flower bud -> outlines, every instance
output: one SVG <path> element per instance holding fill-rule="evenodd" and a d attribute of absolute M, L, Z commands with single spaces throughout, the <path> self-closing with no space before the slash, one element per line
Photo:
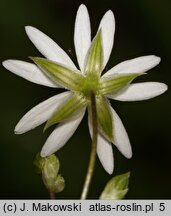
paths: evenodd
<path fill-rule="evenodd" d="M 128 185 L 130 174 L 130 172 L 127 173 L 113 177 L 106 185 L 99 199 L 104 200 L 114 200 L 123 199 L 127 193 L 128 191 Z"/>
<path fill-rule="evenodd" d="M 33 164 L 34 164 L 36 168 L 36 172 L 39 174 L 43 173 L 42 172 L 43 164 L 44 164 L 44 160 L 40 155 L 40 153 L 37 153 L 35 158 L 34 159 Z"/>
<path fill-rule="evenodd" d="M 59 193 L 59 192 L 63 191 L 63 190 L 65 187 L 65 181 L 63 177 L 59 174 L 56 179 L 54 183 L 54 187 L 53 190 L 55 193 Z"/>
<path fill-rule="evenodd" d="M 54 185 L 56 180 L 57 174 L 58 176 L 59 166 L 60 166 L 59 161 L 55 155 L 53 155 L 55 154 L 51 155 L 45 158 L 44 161 L 42 172 L 42 176 L 44 183 L 48 189 L 53 190 Z"/>

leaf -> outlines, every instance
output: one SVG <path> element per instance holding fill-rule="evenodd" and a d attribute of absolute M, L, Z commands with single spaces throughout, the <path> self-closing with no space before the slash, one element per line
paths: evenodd
<path fill-rule="evenodd" d="M 77 93 L 75 93 L 75 94 L 62 105 L 61 105 L 53 115 L 48 121 L 45 126 L 44 130 L 45 130 L 52 125 L 67 119 L 68 118 L 72 116 L 77 113 L 78 110 L 85 107 L 87 103 L 87 100 L 81 94 Z"/>
<path fill-rule="evenodd" d="M 102 46 L 101 33 L 101 29 L 97 34 L 92 42 L 88 55 L 88 58 L 85 71 L 86 74 L 90 75 L 90 74 L 94 76 L 95 77 L 99 77 L 101 75 L 103 64 L 103 51 Z"/>
<path fill-rule="evenodd" d="M 81 86 L 84 79 L 84 78 L 82 75 L 69 69 L 64 66 L 52 61 L 48 60 L 44 58 L 35 57 L 31 57 L 31 58 L 38 66 L 50 79 L 58 84 L 59 84 L 65 88 L 71 89 L 76 91 L 80 89 L 80 84 Z"/>
<path fill-rule="evenodd" d="M 144 74 L 145 73 L 137 73 L 135 74 L 118 75 L 117 73 L 115 77 L 107 78 L 101 78 L 100 83 L 100 90 L 99 90 L 101 94 L 105 95 L 110 94 L 114 94 L 118 92 L 120 90 L 125 87 L 129 84 L 137 77 Z"/>
<path fill-rule="evenodd" d="M 96 103 L 97 115 L 98 121 L 100 128 L 101 131 L 102 129 L 102 134 L 111 141 L 113 141 L 113 130 L 112 119 L 111 112 L 109 106 L 110 106 L 108 101 L 103 98 L 103 97 L 99 95 L 100 96 L 96 96 Z"/>
<path fill-rule="evenodd" d="M 128 184 L 129 182 L 130 172 L 127 172 L 127 173 L 113 177 L 106 185 L 99 199 L 104 200 L 114 200 L 123 199 L 127 193 L 128 191 Z"/>

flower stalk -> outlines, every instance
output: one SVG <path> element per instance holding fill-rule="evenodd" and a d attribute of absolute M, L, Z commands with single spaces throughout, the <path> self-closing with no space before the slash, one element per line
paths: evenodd
<path fill-rule="evenodd" d="M 94 92 L 91 92 L 91 108 L 92 124 L 93 130 L 92 141 L 91 152 L 90 157 L 89 164 L 85 180 L 81 196 L 81 200 L 85 200 L 87 197 L 89 190 L 93 174 L 95 166 L 96 157 L 97 141 L 98 126 L 97 117 L 96 100 Z"/>
<path fill-rule="evenodd" d="M 51 200 L 52 200 L 56 199 L 55 194 L 56 193 L 52 190 L 49 190 L 49 196 Z"/>

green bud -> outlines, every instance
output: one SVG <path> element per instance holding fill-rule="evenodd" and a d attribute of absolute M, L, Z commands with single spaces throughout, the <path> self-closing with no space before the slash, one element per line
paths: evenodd
<path fill-rule="evenodd" d="M 44 183 L 49 190 L 52 190 L 54 186 L 55 180 L 56 182 L 56 177 L 57 177 L 60 165 L 59 161 L 55 155 L 54 154 L 49 156 L 44 159 L 44 163 L 42 171 L 42 176 Z"/>
<path fill-rule="evenodd" d="M 130 174 L 130 172 L 127 173 L 113 177 L 106 185 L 99 199 L 104 200 L 114 200 L 123 199 L 127 193 L 128 191 L 128 186 Z"/>
<path fill-rule="evenodd" d="M 33 164 L 35 165 L 37 173 L 40 174 L 42 173 L 43 163 L 44 165 L 44 160 L 40 155 L 40 153 L 37 153 L 35 159 L 34 157 Z"/>
<path fill-rule="evenodd" d="M 59 174 L 56 178 L 55 183 L 54 181 L 53 191 L 56 193 L 58 193 L 64 190 L 65 186 L 65 181 L 63 177 Z"/>

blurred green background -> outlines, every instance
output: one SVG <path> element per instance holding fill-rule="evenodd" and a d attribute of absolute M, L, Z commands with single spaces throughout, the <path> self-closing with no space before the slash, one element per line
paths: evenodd
<path fill-rule="evenodd" d="M 109 62 L 107 66 L 108 68 L 122 61 L 144 55 L 154 54 L 162 57 L 162 62 L 145 76 L 138 78 L 137 81 L 156 81 L 163 82 L 171 86 L 171 73 L 170 69 L 171 55 L 171 4 L 169 0 L 132 0 L 128 1 L 112 0 L 67 1 L 61 0 L 0 0 L 0 27 L 1 31 L 0 36 L 0 58 L 1 62 L 6 59 L 17 59 L 28 60 L 28 56 L 42 56 L 31 43 L 27 37 L 24 30 L 24 26 L 31 25 L 36 27 L 41 30 L 52 38 L 68 52 L 72 59 L 76 62 L 75 53 L 73 43 L 73 30 L 75 17 L 78 6 L 83 2 L 88 8 L 91 20 L 93 36 L 95 34 L 100 20 L 106 10 L 110 9 L 114 12 L 116 20 L 116 31 L 114 48 Z M 171 133 L 170 92 L 169 90 L 164 94 L 148 101 L 136 102 L 122 102 L 112 101 L 112 105 L 120 116 L 126 128 L 130 138 L 133 150 L 133 158 L 130 160 L 125 159 L 115 147 L 113 147 L 115 158 L 115 168 L 114 175 L 120 174 L 131 170 L 130 189 L 126 199 L 171 199 Z M 34 84 L 14 75 L 0 66 L 1 74 L 0 78 L 1 82 L 0 89 L 1 106 L 0 119 L 0 150 L 1 154 L 0 159 L 0 199 L 48 199 L 48 194 L 39 176 L 35 172 L 33 164 L 33 159 L 42 146 L 51 131 L 43 132 L 43 125 L 23 135 L 14 135 L 14 127 L 21 117 L 31 108 L 40 102 L 53 95 L 62 91 L 52 89 Z M 66 181 L 66 187 L 64 191 L 58 195 L 58 199 L 79 199 L 89 158 L 90 144 L 90 138 L 87 125 L 87 115 L 72 138 L 57 154 L 61 162 L 61 172 Z M 97 161 L 94 176 L 89 195 L 89 198 L 98 198 L 107 181 L 111 178 L 103 169 L 98 160 Z"/>

